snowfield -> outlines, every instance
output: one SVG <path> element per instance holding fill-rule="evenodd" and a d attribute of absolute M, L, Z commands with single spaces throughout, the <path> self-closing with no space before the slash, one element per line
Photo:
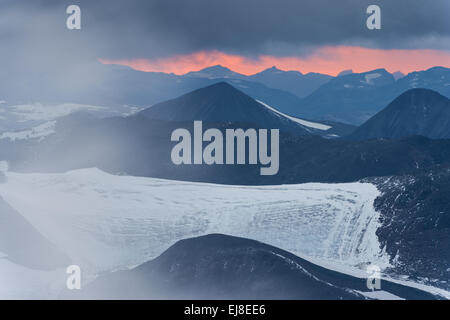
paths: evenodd
<path fill-rule="evenodd" d="M 151 178 L 110 175 L 96 168 L 75 170 L 60 174 L 28 174 L 5 172 L 8 181 L 0 184 L 0 196 L 23 216 L 42 234 L 72 259 L 72 263 L 81 266 L 83 283 L 89 282 L 101 273 L 134 267 L 156 257 L 180 239 L 215 233 L 220 233 L 254 239 L 281 248 L 329 269 L 363 278 L 367 277 L 366 265 L 372 263 L 383 269 L 390 266 L 390 258 L 380 246 L 376 233 L 379 215 L 373 208 L 373 203 L 379 192 L 375 186 L 369 183 L 349 183 L 335 184 L 313 183 L 273 186 L 235 186 L 175 181 Z M 49 271 L 34 270 L 12 263 L 5 254 L 0 253 L 0 299 L 56 298 L 65 289 L 67 276 L 64 269 Z M 391 281 L 434 293 L 450 299 L 450 294 L 443 290 L 407 281 L 393 279 L 387 276 Z M 382 295 L 371 298 L 394 299 L 394 296 Z"/>
<path fill-rule="evenodd" d="M 72 258 L 73 263 L 81 266 L 89 279 L 100 272 L 132 267 L 154 258 L 180 239 L 213 233 L 220 233 L 254 239 L 282 248 L 302 257 L 326 261 L 346 268 L 365 269 L 366 264 L 373 263 L 383 268 L 389 266 L 389 258 L 382 250 L 375 234 L 378 226 L 378 214 L 373 207 L 373 202 L 379 193 L 374 185 L 366 183 L 327 184 L 313 183 L 294 185 L 268 186 L 232 186 L 174 181 L 150 178 L 111 175 L 96 169 L 82 169 L 60 174 L 23 174 L 7 172 L 7 182 L 0 185 L 0 196 L 26 218 L 35 228 Z"/>

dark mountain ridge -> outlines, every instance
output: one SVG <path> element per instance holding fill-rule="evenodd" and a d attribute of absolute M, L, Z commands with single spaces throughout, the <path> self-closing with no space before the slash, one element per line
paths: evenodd
<path fill-rule="evenodd" d="M 396 274 L 408 275 L 409 279 L 450 290 L 450 271 L 448 267 L 450 263 L 450 203 L 447 198 L 450 193 L 450 166 L 437 166 L 429 170 L 413 175 L 408 174 L 399 176 L 363 179 L 364 182 L 374 183 L 382 194 L 374 201 L 374 207 L 380 214 L 380 226 L 377 231 L 377 235 L 382 247 L 386 247 L 386 252 L 393 258 L 392 263 Z"/>
<path fill-rule="evenodd" d="M 400 138 L 415 135 L 422 135 L 434 139 L 446 139 L 450 138 L 450 99 L 447 98 L 432 90 L 419 88 L 408 90 L 394 100 L 384 109 L 378 113 L 354 131 L 350 138 L 360 140 L 378 138 Z"/>
<path fill-rule="evenodd" d="M 285 117 L 283 117 L 259 103 L 247 95 L 225 82 L 220 82 L 210 86 L 196 90 L 180 97 L 153 106 L 140 113 L 149 119 L 169 121 L 188 121 L 201 120 L 207 122 L 240 122 L 255 123 L 258 127 L 270 129 L 278 129 L 300 135 L 305 135 L 310 134 L 309 130 L 303 126 Z"/>

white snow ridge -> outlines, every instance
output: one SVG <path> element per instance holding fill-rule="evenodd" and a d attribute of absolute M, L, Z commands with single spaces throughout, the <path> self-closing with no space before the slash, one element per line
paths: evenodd
<path fill-rule="evenodd" d="M 322 260 L 348 268 L 365 268 L 366 263 L 374 263 L 382 268 L 389 265 L 389 258 L 381 249 L 375 233 L 379 224 L 378 214 L 373 207 L 373 202 L 379 193 L 374 185 L 366 183 L 326 184 L 314 183 L 274 186 L 232 186 L 164 180 L 160 179 L 111 175 L 96 169 L 83 169 L 60 174 L 23 174 L 7 172 L 7 183 L 0 184 L 0 196 L 26 218 L 41 233 L 65 252 L 75 262 L 93 275 L 102 270 L 111 270 L 136 265 L 154 258 L 180 239 L 212 233 L 220 233 L 254 239 L 276 246 L 300 256 Z"/>

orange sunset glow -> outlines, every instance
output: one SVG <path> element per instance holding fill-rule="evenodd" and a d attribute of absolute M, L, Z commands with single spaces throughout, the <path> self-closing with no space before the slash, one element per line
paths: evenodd
<path fill-rule="evenodd" d="M 351 69 L 355 72 L 362 72 L 379 68 L 384 68 L 390 72 L 400 71 L 405 74 L 414 71 L 427 69 L 434 66 L 450 67 L 450 52 L 435 50 L 387 50 L 345 46 L 324 47 L 317 50 L 309 56 L 301 57 L 292 56 L 284 57 L 279 57 L 263 55 L 253 59 L 238 55 L 228 54 L 218 51 L 202 51 L 186 55 L 182 55 L 156 59 L 126 59 L 120 60 L 98 59 L 105 64 L 117 64 L 127 66 L 140 71 L 173 73 L 180 75 L 188 72 L 202 69 L 214 65 L 221 65 L 239 73 L 250 75 L 271 67 L 275 66 L 283 70 L 297 70 L 303 73 L 316 72 L 333 75 L 337 75 L 341 70 Z"/>

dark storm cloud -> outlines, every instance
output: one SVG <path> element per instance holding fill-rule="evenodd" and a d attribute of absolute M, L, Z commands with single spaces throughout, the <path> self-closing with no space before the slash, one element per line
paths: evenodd
<path fill-rule="evenodd" d="M 98 51 L 113 58 L 133 56 L 147 57 L 186 52 L 215 49 L 248 55 L 269 53 L 278 55 L 293 54 L 301 54 L 313 47 L 326 45 L 349 44 L 383 48 L 424 48 L 449 49 L 450 28 L 448 14 L 450 7 L 448 0 L 424 1 L 391 0 L 387 1 L 363 0 L 317 0 L 311 1 L 291 0 L 200 0 L 157 1 L 80 1 L 86 20 L 87 33 L 90 28 L 97 38 L 105 40 L 97 43 Z M 378 4 L 382 9 L 382 31 L 371 31 L 366 28 L 366 8 L 371 4 Z"/>
<path fill-rule="evenodd" d="M 87 55 L 108 58 L 147 58 L 214 49 L 246 55 L 272 54 L 277 55 L 300 55 L 317 46 L 343 44 L 382 48 L 413 48 L 450 49 L 450 27 L 448 15 L 450 7 L 450 0 L 423 1 L 413 0 L 309 0 L 127 0 L 104 0 L 58 1 L 54 0 L 22 1 L 5 1 L 2 6 L 2 18 L 10 9 L 16 16 L 17 21 L 13 21 L 10 30 L 0 31 L 0 41 L 14 41 L 14 37 L 26 39 L 28 32 L 41 40 L 33 45 L 62 50 L 74 50 L 78 47 L 80 56 Z M 65 8 L 70 4 L 79 4 L 82 10 L 82 31 L 65 31 Z M 379 4 L 382 10 L 382 31 L 369 31 L 364 24 L 367 17 L 366 10 L 369 4 Z M 28 20 L 34 21 L 26 27 L 16 25 Z M 0 27 L 6 28 L 3 22 Z"/>

